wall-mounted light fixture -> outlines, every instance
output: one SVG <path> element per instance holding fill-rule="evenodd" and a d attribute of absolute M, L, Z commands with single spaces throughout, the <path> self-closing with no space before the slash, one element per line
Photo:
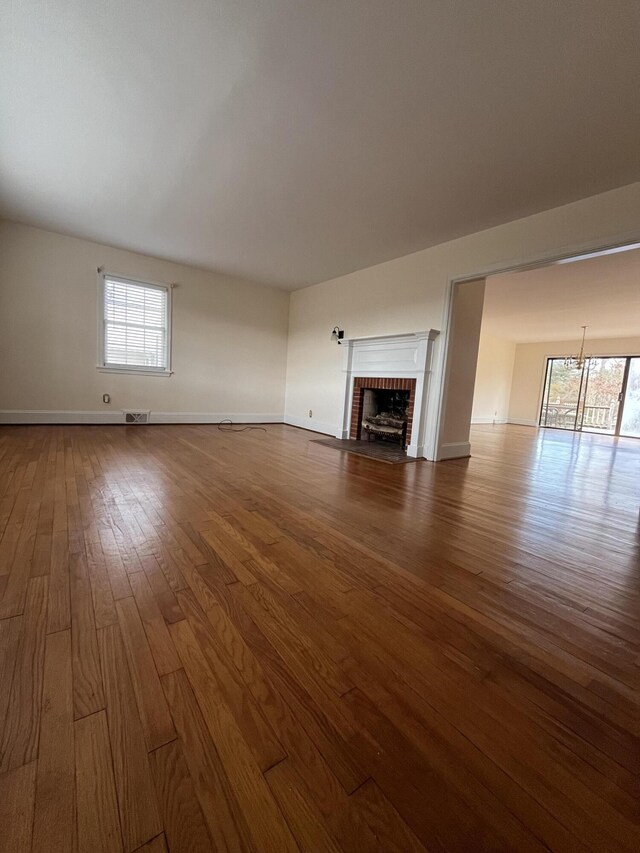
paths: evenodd
<path fill-rule="evenodd" d="M 344 337 L 344 330 L 342 330 L 337 326 L 335 326 L 331 333 L 331 339 L 336 341 L 340 345 Z"/>

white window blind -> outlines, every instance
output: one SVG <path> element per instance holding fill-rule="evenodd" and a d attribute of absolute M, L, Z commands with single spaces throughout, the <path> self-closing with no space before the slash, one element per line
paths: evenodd
<path fill-rule="evenodd" d="M 168 287 L 104 275 L 102 315 L 103 366 L 110 368 L 133 369 L 165 372 L 169 370 L 169 312 L 170 300 Z"/>

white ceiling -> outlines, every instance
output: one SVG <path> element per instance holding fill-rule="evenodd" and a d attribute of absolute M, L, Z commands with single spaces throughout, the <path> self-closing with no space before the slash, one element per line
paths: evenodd
<path fill-rule="evenodd" d="M 487 278 L 482 325 L 483 332 L 517 342 L 577 340 L 582 336 L 581 325 L 588 325 L 587 338 L 640 337 L 640 248 L 631 251 L 565 264 L 556 264 L 533 270 Z"/>
<path fill-rule="evenodd" d="M 83 0 L 5 0 L 1 8 L 0 83 L 0 213 L 18 220 L 171 259 L 242 275 L 293 289 L 640 179 L 640 112 L 638 105 L 640 3 L 636 0 L 214 0 L 141 0 L 100 3 Z"/>

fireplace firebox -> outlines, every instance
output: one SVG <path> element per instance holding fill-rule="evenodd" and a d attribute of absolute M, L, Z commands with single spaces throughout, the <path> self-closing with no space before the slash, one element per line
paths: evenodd
<path fill-rule="evenodd" d="M 413 419 L 416 380 L 411 378 L 366 377 L 354 377 L 350 435 L 352 439 L 384 440 L 399 442 L 404 449 L 410 441 Z"/>
<path fill-rule="evenodd" d="M 401 443 L 402 450 L 406 447 L 407 415 L 409 399 L 409 391 L 400 390 L 364 389 L 361 436 L 366 436 L 368 440 L 381 440 Z"/>

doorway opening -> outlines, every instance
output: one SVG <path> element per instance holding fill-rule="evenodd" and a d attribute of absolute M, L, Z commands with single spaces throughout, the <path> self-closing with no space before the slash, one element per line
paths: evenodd
<path fill-rule="evenodd" d="M 474 287 L 485 294 L 472 309 L 480 328 L 474 327 L 477 355 L 470 424 L 505 427 L 495 434 L 509 433 L 511 425 L 595 434 L 614 446 L 629 439 L 635 452 L 640 446 L 640 328 L 640 291 L 637 284 L 640 273 L 640 247 L 636 243 L 622 251 L 568 258 L 527 269 L 490 275 Z M 455 415 L 463 410 L 459 400 L 449 395 L 448 404 Z M 448 358 L 452 365 L 455 354 L 466 353 L 460 344 Z M 454 388 L 460 387 L 460 371 L 456 368 Z M 456 331 L 454 312 L 449 337 Z M 472 340 L 467 329 L 462 343 Z"/>
<path fill-rule="evenodd" d="M 567 364 L 564 357 L 551 357 L 547 359 L 544 387 L 539 423 L 541 427 L 605 434 L 628 437 L 640 437 L 640 356 L 603 356 L 588 358 L 582 366 L 577 369 Z"/>

